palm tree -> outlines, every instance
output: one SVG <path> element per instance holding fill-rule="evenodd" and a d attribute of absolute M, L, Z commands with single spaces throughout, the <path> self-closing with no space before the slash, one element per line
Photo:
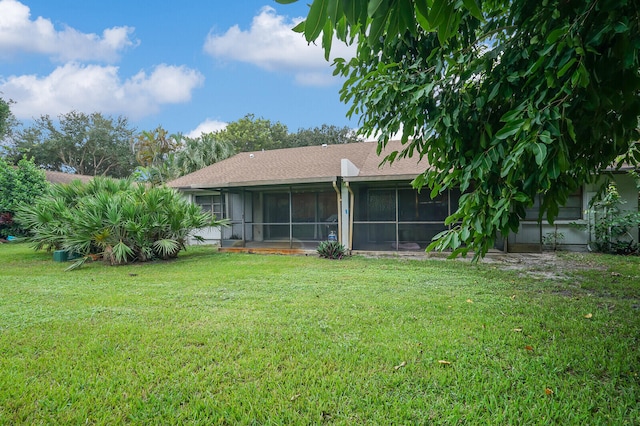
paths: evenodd
<path fill-rule="evenodd" d="M 209 133 L 204 133 L 195 138 L 182 137 L 182 147 L 176 154 L 175 161 L 175 165 L 180 175 L 191 173 L 227 158 L 234 154 L 234 148 L 232 143 L 222 138 L 220 132 L 213 132 Z"/>

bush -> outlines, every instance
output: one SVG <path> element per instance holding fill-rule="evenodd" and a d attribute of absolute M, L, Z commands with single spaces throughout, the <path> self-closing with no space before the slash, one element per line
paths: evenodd
<path fill-rule="evenodd" d="M 317 251 L 320 256 L 321 257 L 329 259 L 341 259 L 348 255 L 347 250 L 342 244 L 337 241 L 322 241 L 317 248 Z"/>
<path fill-rule="evenodd" d="M 174 258 L 183 249 L 194 230 L 205 227 L 223 225 L 224 221 L 217 221 L 209 214 L 203 212 L 200 207 L 189 202 L 174 190 L 166 187 L 148 187 L 140 183 L 134 183 L 130 180 L 119 180 L 97 177 L 88 183 L 75 181 L 67 185 L 57 185 L 52 188 L 50 195 L 41 198 L 31 205 L 24 205 L 18 211 L 15 219 L 31 231 L 30 239 L 35 249 L 55 250 L 62 249 L 81 255 L 83 259 L 78 265 L 87 260 L 101 258 L 112 265 L 132 262 Z"/>
<path fill-rule="evenodd" d="M 611 183 L 603 190 L 603 194 L 592 202 L 591 209 L 587 211 L 588 215 L 593 218 L 593 222 L 590 221 L 586 226 L 576 225 L 586 230 L 596 238 L 592 243 L 595 250 L 601 252 L 615 254 L 622 254 L 626 255 L 639 253 L 639 246 L 630 233 L 631 228 L 637 228 L 640 223 L 640 211 L 623 210 L 621 207 L 626 201 L 621 199 L 615 184 Z"/>
<path fill-rule="evenodd" d="M 17 236 L 22 236 L 27 234 L 27 230 L 14 221 L 13 217 L 17 209 L 22 205 L 26 203 L 32 203 L 34 199 L 46 194 L 50 186 L 46 179 L 45 173 L 34 164 L 33 160 L 21 159 L 15 167 L 9 164 L 0 157 L 0 238 L 5 238 L 10 235 Z"/>

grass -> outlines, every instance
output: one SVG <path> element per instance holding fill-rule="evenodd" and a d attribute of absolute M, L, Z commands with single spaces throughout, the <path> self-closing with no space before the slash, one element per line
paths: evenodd
<path fill-rule="evenodd" d="M 590 255 L 562 255 L 562 262 L 592 267 L 564 271 L 566 279 L 532 277 L 524 271 L 506 271 L 504 265 L 428 260 L 350 258 L 339 262 L 311 257 L 265 256 L 215 253 L 212 248 L 195 248 L 171 262 L 114 267 L 92 264 L 75 272 L 63 272 L 66 265 L 52 262 L 50 254 L 32 252 L 26 245 L 6 244 L 0 247 L 0 424 L 377 424 L 640 424 L 640 259 Z"/>

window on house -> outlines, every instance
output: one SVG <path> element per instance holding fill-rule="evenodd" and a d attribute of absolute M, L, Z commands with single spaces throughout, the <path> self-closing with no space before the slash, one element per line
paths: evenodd
<path fill-rule="evenodd" d="M 210 213 L 215 216 L 216 219 L 220 219 L 224 218 L 223 200 L 222 195 L 196 195 L 195 198 L 195 203 L 200 206 L 203 211 Z"/>
<path fill-rule="evenodd" d="M 290 217 L 289 193 L 264 193 L 264 202 L 265 222 L 270 223 L 289 223 Z"/>
<path fill-rule="evenodd" d="M 413 189 L 398 189 L 398 195 L 399 199 L 398 203 L 399 213 L 399 220 L 404 222 L 419 221 L 444 221 L 448 215 L 449 204 L 448 193 L 438 194 L 435 198 L 431 198 L 428 190 L 420 192 Z"/>
<path fill-rule="evenodd" d="M 368 192 L 367 212 L 369 221 L 396 221 L 396 196 L 395 189 L 370 189 Z"/>
<path fill-rule="evenodd" d="M 582 192 L 578 191 L 568 197 L 565 205 L 559 207 L 559 211 L 556 220 L 577 220 L 582 219 L 582 213 L 583 209 L 582 204 Z M 540 209 L 541 197 L 536 197 L 534 204 L 530 208 L 526 209 L 526 221 L 537 221 Z M 543 220 L 546 220 L 546 212 L 543 218 Z"/>

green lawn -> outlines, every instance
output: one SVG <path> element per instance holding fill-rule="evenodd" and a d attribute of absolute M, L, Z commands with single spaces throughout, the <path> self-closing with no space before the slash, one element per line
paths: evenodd
<path fill-rule="evenodd" d="M 265 256 L 216 253 L 212 248 L 193 248 L 172 262 L 110 267 L 95 263 L 74 272 L 64 272 L 65 264 L 51 262 L 51 254 L 33 252 L 24 244 L 0 244 L 0 424 L 324 424 L 640 424 L 640 259 L 591 255 L 561 255 L 566 267 L 537 266 L 534 274 L 505 268 L 510 264 L 488 263 L 477 265 L 459 261 L 352 258 L 335 262 L 310 256 Z M 563 272 L 566 278 L 553 277 L 549 272 Z"/>

